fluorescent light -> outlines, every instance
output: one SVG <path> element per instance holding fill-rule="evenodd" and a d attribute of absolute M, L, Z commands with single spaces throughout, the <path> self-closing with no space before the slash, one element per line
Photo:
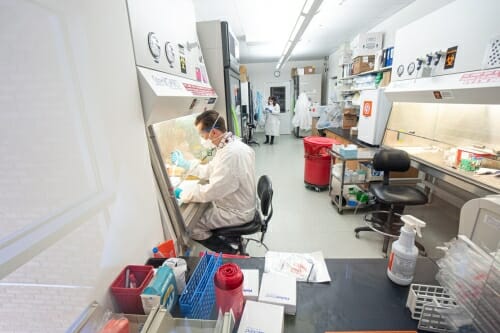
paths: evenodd
<path fill-rule="evenodd" d="M 290 36 L 290 40 L 294 40 L 296 38 L 297 34 L 302 26 L 303 23 L 305 19 L 306 18 L 302 15 L 301 14 L 298 18 L 291 35 Z"/>
<path fill-rule="evenodd" d="M 282 53 L 282 58 L 286 55 L 291 45 L 291 41 L 288 41 Z"/>
<path fill-rule="evenodd" d="M 309 11 L 310 10 L 312 5 L 314 2 L 314 0 L 306 0 L 306 1 L 302 9 L 302 13 L 306 14 L 307 15 Z"/>
<path fill-rule="evenodd" d="M 301 12 L 297 19 L 289 39 L 286 44 L 276 68 L 278 70 L 286 63 L 291 56 L 293 50 L 299 41 L 303 33 L 315 15 L 318 11 L 323 1 L 324 0 L 306 0 L 303 7 Z"/>

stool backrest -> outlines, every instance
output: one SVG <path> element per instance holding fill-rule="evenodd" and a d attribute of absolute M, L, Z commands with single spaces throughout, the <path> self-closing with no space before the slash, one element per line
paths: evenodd
<path fill-rule="evenodd" d="M 273 214 L 272 201 L 273 196 L 273 192 L 272 183 L 269 176 L 264 175 L 259 178 L 257 187 L 257 191 L 258 197 L 260 201 L 260 206 L 261 212 L 263 216 L 261 232 L 262 233 L 261 240 L 262 241 L 267 230 L 267 226 Z"/>
<path fill-rule="evenodd" d="M 383 149 L 375 154 L 373 158 L 373 168 L 378 171 L 384 171 L 384 184 L 388 186 L 389 180 L 389 171 L 395 171 L 402 172 L 407 171 L 410 167 L 410 159 L 408 153 L 402 150 L 392 149 Z"/>

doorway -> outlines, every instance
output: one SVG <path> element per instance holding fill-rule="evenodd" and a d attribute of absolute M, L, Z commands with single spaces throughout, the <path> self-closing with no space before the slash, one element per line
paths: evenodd
<path fill-rule="evenodd" d="M 271 82 L 266 84 L 269 96 L 274 96 L 277 98 L 277 102 L 280 106 L 280 135 L 285 134 L 291 134 L 292 127 L 291 129 L 290 96 L 290 82 L 286 81 L 282 82 Z"/>

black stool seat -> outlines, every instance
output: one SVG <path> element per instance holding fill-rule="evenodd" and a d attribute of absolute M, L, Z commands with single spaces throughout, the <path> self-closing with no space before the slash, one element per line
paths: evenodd
<path fill-rule="evenodd" d="M 424 193 L 419 190 L 415 188 L 406 186 L 393 185 L 373 184 L 370 189 L 374 195 L 375 195 L 379 202 L 386 204 L 397 205 L 421 205 L 427 203 L 427 197 Z"/>
<path fill-rule="evenodd" d="M 246 247 L 249 241 L 254 241 L 261 245 L 268 250 L 267 246 L 263 243 L 265 235 L 267 231 L 268 224 L 273 214 L 272 202 L 273 192 L 271 180 L 267 175 L 263 175 L 259 179 L 257 186 L 257 195 L 259 204 L 252 221 L 244 224 L 219 228 L 211 230 L 212 236 L 209 242 L 205 241 L 199 241 L 201 244 L 214 251 L 234 254 L 236 251 L 242 254 L 246 254 Z M 260 232 L 260 239 L 255 239 L 241 236 L 255 234 Z M 237 250 L 234 249 L 237 245 Z"/>
<path fill-rule="evenodd" d="M 236 226 L 224 227 L 216 229 L 211 230 L 211 232 L 217 235 L 222 236 L 231 237 L 243 235 L 248 235 L 256 233 L 260 231 L 262 227 L 262 221 L 260 215 L 257 210 L 255 214 L 254 220 L 244 224 Z"/>

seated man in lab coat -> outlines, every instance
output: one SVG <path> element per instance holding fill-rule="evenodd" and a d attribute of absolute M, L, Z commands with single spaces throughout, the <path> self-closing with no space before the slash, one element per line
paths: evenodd
<path fill-rule="evenodd" d="M 191 238 L 210 249 L 227 253 L 236 253 L 236 251 L 217 236 L 213 236 L 210 230 L 223 227 L 242 225 L 253 220 L 256 212 L 255 154 L 253 150 L 230 132 L 226 131 L 225 120 L 215 111 L 205 111 L 196 117 L 195 124 L 201 138 L 204 147 L 217 149 L 214 157 L 209 163 L 204 165 L 196 161 L 186 161 L 178 151 L 174 151 L 171 156 L 171 162 L 188 170 L 188 174 L 196 176 L 202 179 L 207 179 L 209 183 L 203 185 L 199 184 L 184 190 L 176 188 L 175 193 L 176 197 L 184 202 L 212 202 L 209 207 L 196 225 L 192 226 L 189 231 Z"/>

